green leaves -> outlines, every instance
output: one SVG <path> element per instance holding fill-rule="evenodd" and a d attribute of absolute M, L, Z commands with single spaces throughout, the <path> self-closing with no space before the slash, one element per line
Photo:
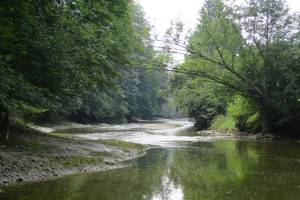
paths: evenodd
<path fill-rule="evenodd" d="M 245 99 L 251 103 L 251 114 L 246 113 L 250 111 L 244 107 L 234 107 L 236 113 L 240 116 L 244 116 L 242 120 L 237 119 L 242 123 L 256 123 L 256 130 L 264 131 L 293 130 L 298 130 L 300 122 L 299 119 L 300 110 L 298 101 L 299 95 L 299 80 L 300 71 L 297 53 L 299 54 L 299 40 L 295 39 L 299 36 L 299 30 L 298 15 L 289 13 L 284 1 L 280 0 L 251 0 L 246 5 L 241 8 L 236 8 L 226 4 L 219 0 L 207 0 L 204 5 L 201 11 L 201 18 L 197 28 L 190 38 L 187 50 L 189 53 L 184 63 L 178 68 L 188 73 L 193 71 L 194 77 L 187 78 L 186 83 L 182 83 L 185 87 L 190 88 L 190 83 L 196 83 L 198 79 L 198 87 L 190 91 L 195 93 L 201 91 L 206 92 L 201 89 L 210 81 L 214 89 L 218 88 L 223 94 L 227 103 L 230 101 L 226 93 L 240 95 Z M 229 104 L 229 111 L 234 108 Z M 187 97 L 180 97 L 181 101 Z M 235 106 L 242 103 L 235 102 Z M 249 126 L 244 126 L 246 130 Z M 199 103 L 206 104 L 200 101 Z"/>
<path fill-rule="evenodd" d="M 143 13 L 140 7 L 132 2 L 127 0 L 107 1 L 103 0 L 93 1 L 74 0 L 70 1 L 42 0 L 36 1 L 26 0 L 17 2 L 4 0 L 0 4 L 0 39 L 1 45 L 0 50 L 0 112 L 7 109 L 17 117 L 30 118 L 43 115 L 58 115 L 67 117 L 82 116 L 87 120 L 100 121 L 113 121 L 124 119 L 133 107 L 140 107 L 135 103 L 127 102 L 127 97 L 131 95 L 133 99 L 150 102 L 147 106 L 151 109 L 158 104 L 156 100 L 161 98 L 158 91 L 161 87 L 157 86 L 151 87 L 152 81 L 156 81 L 154 73 L 147 74 L 144 70 L 136 71 L 123 66 L 130 64 L 129 57 L 134 54 L 150 59 L 155 55 L 150 47 L 149 27 L 144 19 Z M 123 77 L 127 73 L 132 73 L 139 77 L 137 81 L 130 82 L 132 90 L 128 90 Z"/>

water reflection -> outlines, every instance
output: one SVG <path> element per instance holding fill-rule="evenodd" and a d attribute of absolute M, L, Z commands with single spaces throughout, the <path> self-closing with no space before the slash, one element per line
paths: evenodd
<path fill-rule="evenodd" d="M 146 156 L 134 161 L 130 167 L 92 174 L 83 174 L 64 178 L 53 181 L 26 185 L 9 188 L 7 192 L 0 195 L 1 200 L 13 199 L 48 200 L 52 199 L 73 200 L 81 199 L 90 200 L 195 200 L 203 199 L 207 200 L 218 199 L 248 199 L 271 200 L 298 199 L 300 195 L 300 151 L 299 144 L 284 144 L 260 143 L 230 140 L 219 140 L 221 141 L 192 143 L 189 148 L 178 148 L 152 149 Z"/>
<path fill-rule="evenodd" d="M 181 185 L 175 185 L 175 183 L 167 176 L 163 176 L 162 179 L 162 189 L 163 187 L 162 193 L 154 194 L 154 197 L 153 195 L 152 200 L 183 200 L 184 195 L 183 191 L 181 187 Z"/>

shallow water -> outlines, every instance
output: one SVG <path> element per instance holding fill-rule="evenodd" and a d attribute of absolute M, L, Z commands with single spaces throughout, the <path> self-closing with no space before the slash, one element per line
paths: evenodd
<path fill-rule="evenodd" d="M 5 193 L 0 194 L 0 200 L 16 199 L 23 200 L 72 200 L 77 200 L 81 199 L 90 200 L 192 200 L 234 199 L 245 200 L 249 199 L 268 200 L 297 200 L 300 196 L 300 143 L 261 143 L 228 139 L 213 140 L 209 139 L 205 140 L 200 138 L 187 126 L 182 126 L 186 128 L 179 130 L 175 126 L 174 135 L 170 129 L 168 134 L 161 132 L 149 131 L 151 135 L 162 135 L 173 136 L 166 143 L 159 140 L 158 147 L 148 151 L 147 155 L 131 162 L 130 166 L 125 168 L 89 174 L 82 174 L 61 178 L 56 180 L 39 183 L 21 185 L 7 188 Z M 181 137 L 188 138 L 174 141 L 174 137 Z M 190 139 L 195 136 L 195 140 Z"/>
<path fill-rule="evenodd" d="M 104 139 L 113 139 L 120 140 L 142 144 L 147 145 L 157 146 L 164 147 L 179 147 L 186 146 L 186 142 L 208 141 L 212 141 L 217 139 L 224 138 L 224 136 L 201 136 L 197 135 L 193 128 L 193 123 L 186 120 L 157 120 L 159 121 L 154 121 L 121 125 L 116 125 L 112 126 L 104 125 L 89 127 L 78 129 L 66 129 L 61 131 L 69 132 L 71 131 L 76 137 L 83 139 L 95 140 Z"/>

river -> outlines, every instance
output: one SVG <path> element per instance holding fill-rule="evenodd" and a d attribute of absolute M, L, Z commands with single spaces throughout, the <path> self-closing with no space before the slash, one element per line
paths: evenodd
<path fill-rule="evenodd" d="M 296 142 L 272 142 L 264 143 L 260 142 L 239 140 L 221 136 L 199 136 L 192 128 L 192 123 L 187 121 L 179 121 L 164 120 L 159 121 L 122 125 L 101 125 L 79 126 L 70 128 L 62 127 L 55 127 L 74 134 L 79 138 L 95 140 L 100 139 L 116 139 L 149 145 L 153 146 L 146 155 L 128 163 L 128 167 L 95 173 L 78 174 L 49 181 L 27 184 L 22 184 L 7 188 L 5 193 L 0 194 L 0 200 L 16 199 L 23 200 L 127 200 L 212 200 L 234 199 L 245 200 L 251 199 L 264 200 L 296 200 L 300 198 L 300 144 Z"/>

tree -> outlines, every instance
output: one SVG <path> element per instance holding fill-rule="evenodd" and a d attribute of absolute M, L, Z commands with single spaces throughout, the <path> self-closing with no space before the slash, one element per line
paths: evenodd
<path fill-rule="evenodd" d="M 264 131 L 272 131 L 280 129 L 295 128 L 298 126 L 299 114 L 298 92 L 299 78 L 298 56 L 295 55 L 299 52 L 299 22 L 295 19 L 299 16 L 289 14 L 284 2 L 280 0 L 251 0 L 247 6 L 237 9 L 228 6 L 220 0 L 207 0 L 201 12 L 201 18 L 198 26 L 196 30 L 189 39 L 188 46 L 182 46 L 187 52 L 185 64 L 175 70 L 184 73 L 192 74 L 225 86 L 233 92 L 241 95 L 253 101 L 258 105 L 259 111 L 263 117 Z"/>

